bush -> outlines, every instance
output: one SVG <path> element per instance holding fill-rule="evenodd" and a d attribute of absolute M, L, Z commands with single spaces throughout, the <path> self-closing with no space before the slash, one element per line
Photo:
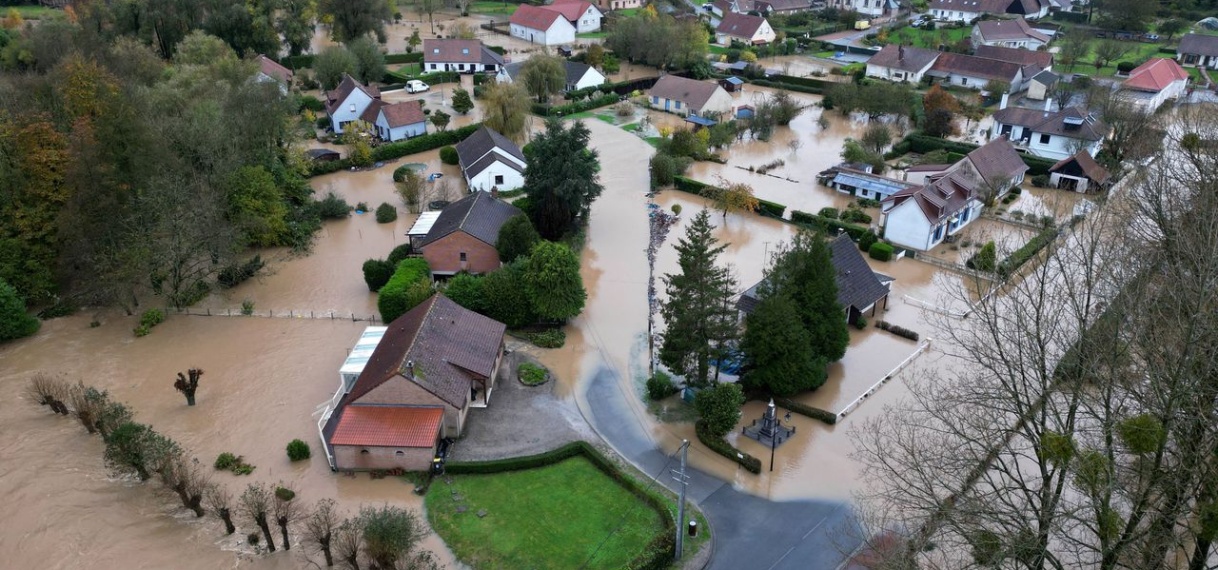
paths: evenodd
<path fill-rule="evenodd" d="M 358 213 L 364 213 L 369 211 L 370 209 L 367 203 L 362 201 L 357 203 L 354 210 Z"/>
<path fill-rule="evenodd" d="M 440 149 L 439 154 L 441 162 L 448 165 L 455 165 L 459 164 L 459 156 L 454 146 L 445 146 Z"/>
<path fill-rule="evenodd" d="M 872 220 L 871 216 L 859 209 L 855 208 L 851 208 L 842 212 L 840 219 L 845 222 L 864 224 L 869 224 Z"/>
<path fill-rule="evenodd" d="M 668 374 L 662 371 L 656 371 L 646 382 L 646 389 L 649 399 L 654 400 L 660 400 L 675 394 L 680 390 Z"/>
<path fill-rule="evenodd" d="M 864 330 L 867 325 L 867 321 L 864 317 L 860 315 L 853 324 L 859 330 Z"/>
<path fill-rule="evenodd" d="M 322 219 L 339 219 L 348 217 L 352 209 L 350 205 L 342 198 L 333 192 L 329 192 L 323 199 L 317 202 L 317 209 L 318 213 Z"/>
<path fill-rule="evenodd" d="M 532 344 L 541 348 L 560 348 L 565 345 L 566 333 L 560 329 L 551 329 L 549 330 L 527 334 L 526 337 Z"/>
<path fill-rule="evenodd" d="M 682 211 L 682 206 L 679 204 L 673 204 L 671 208 L 671 212 L 672 211 L 674 215 L 680 215 Z"/>
<path fill-rule="evenodd" d="M 30 336 L 37 332 L 40 327 L 40 321 L 26 311 L 25 302 L 15 288 L 4 280 L 0 278 L 0 342 Z"/>
<path fill-rule="evenodd" d="M 432 295 L 429 266 L 423 258 L 410 258 L 399 263 L 392 276 L 380 290 L 378 297 L 378 307 L 384 323 L 390 323 Z"/>
<path fill-rule="evenodd" d="M 1051 177 L 1045 174 L 1041 174 L 1032 177 L 1031 181 L 1034 186 L 1041 188 L 1048 188 L 1051 183 Z"/>
<path fill-rule="evenodd" d="M 755 474 L 760 474 L 762 465 L 759 459 L 732 446 L 720 436 L 716 436 L 707 429 L 706 422 L 700 419 L 695 423 L 695 431 L 699 441 L 709 449 L 742 466 L 747 470 Z"/>
<path fill-rule="evenodd" d="M 808 227 L 822 231 L 830 235 L 834 234 L 839 230 L 846 232 L 853 239 L 858 240 L 870 230 L 867 227 L 848 223 L 807 213 L 802 211 L 794 210 L 792 212 L 791 221 L 801 226 Z"/>
<path fill-rule="evenodd" d="M 967 260 L 966 265 L 969 269 L 974 269 L 985 272 L 993 272 L 996 267 L 996 247 L 995 242 L 991 240 L 984 245 L 977 253 Z"/>
<path fill-rule="evenodd" d="M 238 463 L 238 458 L 233 454 L 228 452 L 224 452 L 219 454 L 214 463 L 215 470 L 228 470 Z"/>
<path fill-rule="evenodd" d="M 517 370 L 519 381 L 528 386 L 537 386 L 543 384 L 548 380 L 546 369 L 528 362 L 525 362 L 518 365 Z"/>
<path fill-rule="evenodd" d="M 383 203 L 378 206 L 375 212 L 376 221 L 379 223 L 390 223 L 396 221 L 398 217 L 398 215 L 395 207 L 387 203 Z"/>
<path fill-rule="evenodd" d="M 462 307 L 481 314 L 485 312 L 485 302 L 482 289 L 482 277 L 473 275 L 467 272 L 460 272 L 446 281 L 443 291 L 448 298 Z"/>
<path fill-rule="evenodd" d="M 220 271 L 217 277 L 217 281 L 220 286 L 224 288 L 231 288 L 251 278 L 261 269 L 265 266 L 265 262 L 261 261 L 260 255 L 255 255 L 253 258 L 243 263 L 234 263 L 226 267 Z"/>
<path fill-rule="evenodd" d="M 878 241 L 878 238 L 874 232 L 868 230 L 858 239 L 858 245 L 861 251 L 869 252 L 872 245 Z"/>
<path fill-rule="evenodd" d="M 895 250 L 892 245 L 882 242 L 875 242 L 869 249 L 868 253 L 871 258 L 881 261 L 890 261 Z"/>
<path fill-rule="evenodd" d="M 1046 247 L 1054 241 L 1058 234 L 1058 230 L 1049 226 L 1019 249 L 1012 253 L 997 266 L 997 272 L 1004 277 L 1008 276 L 1033 257 L 1042 249 Z"/>
<path fill-rule="evenodd" d="M 806 405 L 796 401 L 786 398 L 774 398 L 775 404 L 792 412 L 821 421 L 829 425 L 834 425 L 837 419 L 837 415 L 822 409 Z"/>
<path fill-rule="evenodd" d="M 875 324 L 876 327 L 886 331 L 910 340 L 917 341 L 919 340 L 919 335 L 917 332 L 895 325 L 891 324 L 886 321 L 881 320 L 877 320 Z"/>
<path fill-rule="evenodd" d="M 396 268 L 399 263 L 409 257 L 412 252 L 412 245 L 408 242 L 397 246 L 392 250 L 387 258 L 392 267 Z"/>
<path fill-rule="evenodd" d="M 305 442 L 299 439 L 294 439 L 287 445 L 286 450 L 289 460 L 293 462 L 311 458 L 311 453 L 310 446 Z"/>
<path fill-rule="evenodd" d="M 370 259 L 365 261 L 362 267 L 364 279 L 370 291 L 375 292 L 380 291 L 393 275 L 395 266 L 388 261 L 377 259 Z"/>
<path fill-rule="evenodd" d="M 253 314 L 255 306 L 255 302 L 249 299 L 242 300 L 241 314 L 245 316 L 249 316 Z"/>
<path fill-rule="evenodd" d="M 1123 74 L 1127 74 L 1133 70 L 1136 67 L 1134 63 L 1130 62 L 1122 61 L 1117 64 L 1117 69 L 1119 73 Z"/>
<path fill-rule="evenodd" d="M 782 219 L 787 206 L 778 203 L 760 199 L 758 199 L 758 210 L 761 215 Z"/>
<path fill-rule="evenodd" d="M 818 215 L 824 218 L 833 219 L 839 219 L 839 210 L 835 208 L 830 207 L 826 207 L 821 209 L 818 213 Z"/>

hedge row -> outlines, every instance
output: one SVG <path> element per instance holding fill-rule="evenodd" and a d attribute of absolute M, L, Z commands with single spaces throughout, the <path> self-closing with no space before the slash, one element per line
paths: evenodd
<path fill-rule="evenodd" d="M 652 88 L 658 80 L 658 77 L 649 77 L 613 83 L 609 82 L 595 86 L 569 91 L 564 94 L 564 98 L 568 100 L 583 99 L 598 91 L 605 93 L 611 92 L 620 95 L 627 95 L 636 91 L 641 91 Z"/>
<path fill-rule="evenodd" d="M 430 85 L 435 85 L 445 83 L 449 83 L 460 82 L 460 73 L 451 71 L 441 71 L 413 76 L 403 73 L 395 71 L 386 71 L 385 76 L 385 83 L 392 83 L 396 81 L 404 83 L 411 80 L 419 80 Z M 387 86 L 386 90 L 390 90 Z"/>
<path fill-rule="evenodd" d="M 879 261 L 890 261 L 894 254 L 895 250 L 893 246 L 887 243 L 877 241 L 870 246 L 868 251 L 869 257 L 870 257 Z"/>
<path fill-rule="evenodd" d="M 379 291 L 377 300 L 378 308 L 384 323 L 392 322 L 427 299 L 434 293 L 432 286 L 429 264 L 422 258 L 408 258 L 398 264 L 392 277 Z"/>
<path fill-rule="evenodd" d="M 304 68 L 312 68 L 316 56 L 311 54 L 291 56 L 282 57 L 280 64 L 292 70 L 298 70 Z M 387 64 L 399 64 L 418 63 L 423 60 L 423 52 L 413 52 L 411 53 L 389 54 L 385 56 L 384 61 Z"/>
<path fill-rule="evenodd" d="M 679 190 L 705 197 L 712 198 L 711 191 L 718 189 L 708 184 L 686 177 L 680 176 L 674 177 L 674 187 Z M 786 210 L 786 206 L 782 204 L 770 201 L 758 199 L 758 211 L 761 215 L 782 219 Z"/>
<path fill-rule="evenodd" d="M 386 55 L 384 60 L 386 64 L 398 64 L 419 63 L 423 61 L 423 52 L 413 52 L 409 53 L 392 54 Z"/>
<path fill-rule="evenodd" d="M 774 82 L 804 86 L 823 90 L 839 84 L 836 82 L 824 79 L 808 77 L 799 77 L 780 74 L 775 74 L 768 77 Z"/>
<path fill-rule="evenodd" d="M 918 341 L 920 337 L 918 333 L 912 330 L 896 325 L 895 325 L 883 320 L 877 320 L 874 325 L 880 329 L 913 341 Z"/>
<path fill-rule="evenodd" d="M 798 225 L 805 226 L 830 234 L 834 233 L 837 230 L 845 231 L 852 239 L 857 240 L 861 239 L 863 235 L 870 230 L 866 227 L 846 222 L 797 210 L 792 211 L 791 221 Z"/>
<path fill-rule="evenodd" d="M 485 474 L 536 468 L 557 463 L 570 458 L 581 456 L 645 503 L 660 515 L 665 529 L 656 535 L 627 567 L 632 570 L 661 570 L 669 567 L 675 547 L 676 524 L 666 498 L 625 473 L 596 449 L 584 441 L 576 441 L 547 452 L 535 455 L 480 462 L 451 462 L 446 465 L 445 472 L 453 474 Z"/>
<path fill-rule="evenodd" d="M 421 136 L 402 141 L 382 145 L 373 149 L 372 156 L 374 161 L 381 162 L 395 159 L 458 143 L 469 137 L 481 127 L 481 123 L 475 123 L 465 127 Z M 353 166 L 349 160 L 345 158 L 339 160 L 324 162 L 314 162 L 309 165 L 309 176 L 317 176 L 347 169 Z"/>
<path fill-rule="evenodd" d="M 751 80 L 748 82 L 754 85 L 773 88 L 799 92 L 810 94 L 824 94 L 825 89 L 801 85 L 760 79 L 758 80 Z"/>
<path fill-rule="evenodd" d="M 613 93 L 609 93 L 598 98 L 585 100 L 578 102 L 555 106 L 535 103 L 532 106 L 532 113 L 542 116 L 565 116 L 590 110 L 614 104 L 620 101 L 620 96 Z"/>
<path fill-rule="evenodd" d="M 938 150 L 945 150 L 951 153 L 965 155 L 978 148 L 978 145 L 958 142 L 920 134 L 915 133 L 908 135 L 894 146 L 890 152 L 885 154 L 885 159 L 893 159 L 910 152 L 924 154 Z M 1055 161 L 1021 153 L 1021 158 L 1029 168 L 1027 175 L 1032 176 L 1047 174 L 1050 168 L 1054 165 Z"/>
<path fill-rule="evenodd" d="M 1005 278 L 1016 270 L 1034 256 L 1042 249 L 1052 243 L 1058 235 L 1058 229 L 1051 227 L 1045 229 L 1023 246 L 1011 254 L 1000 263 L 997 268 L 998 273 Z"/>
<path fill-rule="evenodd" d="M 821 421 L 829 425 L 836 425 L 837 415 L 822 409 L 806 405 L 796 401 L 786 398 L 775 398 L 774 400 L 776 405 L 791 411 L 810 418 Z"/>
<path fill-rule="evenodd" d="M 724 438 L 715 436 L 708 431 L 705 420 L 699 419 L 695 425 L 696 434 L 700 442 L 713 451 L 730 460 L 739 464 L 752 473 L 757 474 L 761 472 L 761 460 L 730 445 Z"/>

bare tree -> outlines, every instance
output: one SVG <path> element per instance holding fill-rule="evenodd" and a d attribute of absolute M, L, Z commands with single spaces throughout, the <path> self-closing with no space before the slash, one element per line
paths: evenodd
<path fill-rule="evenodd" d="M 174 383 L 174 388 L 185 395 L 188 406 L 195 406 L 195 394 L 204 371 L 200 368 L 191 368 L 187 372 L 188 376 L 179 372 Z"/>
<path fill-rule="evenodd" d="M 211 486 L 210 479 L 206 472 L 201 469 L 197 458 L 188 459 L 183 455 L 178 455 L 171 459 L 161 472 L 161 476 L 165 485 L 170 488 L 178 495 L 183 506 L 193 511 L 197 517 L 203 517 L 206 512 L 203 506 L 204 495 Z"/>
<path fill-rule="evenodd" d="M 274 492 L 273 512 L 275 520 L 281 531 L 284 550 L 290 550 L 291 546 L 289 535 L 289 528 L 291 524 L 298 521 L 302 513 L 300 504 L 295 501 L 296 492 L 290 485 L 280 481 Z"/>
<path fill-rule="evenodd" d="M 107 393 L 96 389 L 90 386 L 85 386 L 83 382 L 79 382 L 69 389 L 68 398 L 71 404 L 73 414 L 85 428 L 89 434 L 97 433 L 98 429 L 97 425 L 104 410 L 107 402 Z"/>
<path fill-rule="evenodd" d="M 338 527 L 332 538 L 332 547 L 334 555 L 347 566 L 348 570 L 360 570 L 360 553 L 363 541 L 363 527 L 362 520 L 358 517 L 344 520 Z"/>
<path fill-rule="evenodd" d="M 28 385 L 26 393 L 29 398 L 40 405 L 48 406 L 54 413 L 66 415 L 70 412 L 65 402 L 71 391 L 70 386 L 67 382 L 45 373 L 40 372 L 35 374 Z"/>
<path fill-rule="evenodd" d="M 323 554 L 326 566 L 330 567 L 334 565 L 332 541 L 339 526 L 340 522 L 334 499 L 325 498 L 321 500 L 305 519 L 305 539 L 312 549 Z"/>
<path fill-rule="evenodd" d="M 219 484 L 212 484 L 207 487 L 204 492 L 204 499 L 208 510 L 214 515 L 222 520 L 225 526 L 226 535 L 231 535 L 237 530 L 233 523 L 231 507 L 233 503 L 233 498 L 227 487 Z"/>
<path fill-rule="evenodd" d="M 242 494 L 240 498 L 240 505 L 245 515 L 257 525 L 262 532 L 270 553 L 276 551 L 274 540 L 269 524 L 268 518 L 273 496 L 263 483 L 251 483 Z"/>

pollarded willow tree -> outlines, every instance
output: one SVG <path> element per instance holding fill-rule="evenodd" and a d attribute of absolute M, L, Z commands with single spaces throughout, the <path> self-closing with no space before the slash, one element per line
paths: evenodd
<path fill-rule="evenodd" d="M 1205 151 L 1191 151 L 1178 143 L 1194 132 L 1202 140 L 1218 140 L 1218 126 L 1211 117 L 1186 111 L 1170 132 L 1168 144 L 1154 167 L 1136 173 L 1112 194 L 1104 208 L 1065 233 L 1043 260 L 1034 260 L 994 295 L 976 304 L 967 319 L 940 322 L 938 347 L 947 354 L 934 371 L 911 383 L 912 396 L 857 431 L 858 454 L 873 485 L 864 500 L 870 533 L 897 532 L 905 538 L 901 548 L 888 549 L 887 568 L 997 568 L 1204 569 L 1213 567 L 1213 543 L 1218 523 L 1218 378 L 1218 262 L 1211 254 L 1218 242 L 1218 163 Z"/>

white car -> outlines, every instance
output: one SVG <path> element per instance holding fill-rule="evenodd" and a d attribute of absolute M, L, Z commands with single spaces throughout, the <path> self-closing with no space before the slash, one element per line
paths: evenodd
<path fill-rule="evenodd" d="M 430 87 L 429 85 L 421 81 L 417 80 L 411 80 L 406 83 L 406 91 L 409 93 L 418 93 L 427 91 Z"/>

